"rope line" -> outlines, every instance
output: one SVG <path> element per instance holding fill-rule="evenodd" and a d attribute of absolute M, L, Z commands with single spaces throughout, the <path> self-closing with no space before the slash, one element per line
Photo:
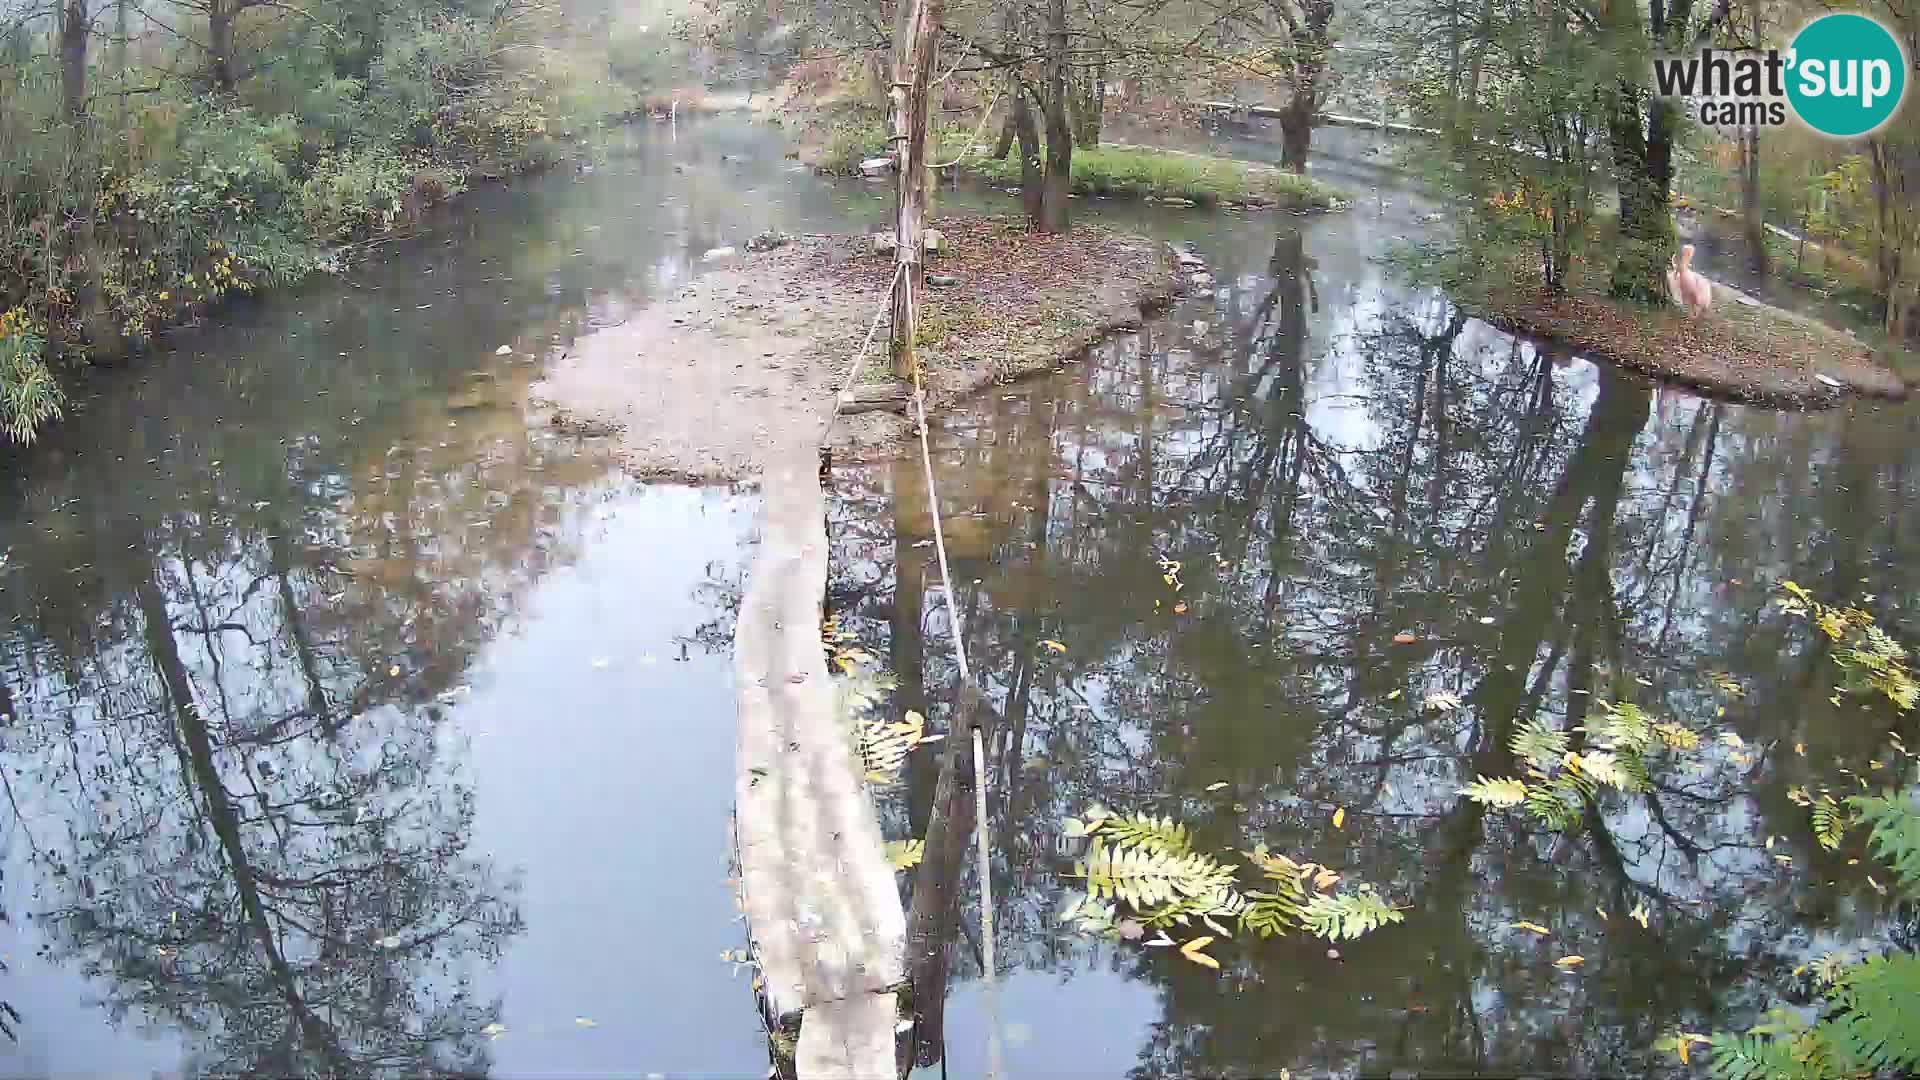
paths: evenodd
<path fill-rule="evenodd" d="M 856 355 L 847 380 L 840 392 L 835 395 L 834 402 L 817 441 L 824 447 L 826 439 L 839 415 L 842 405 L 850 401 L 853 386 L 857 384 L 867 355 L 881 322 L 890 309 L 893 291 L 897 286 L 906 267 L 906 263 L 899 263 L 881 304 Z"/>
<path fill-rule="evenodd" d="M 975 844 L 981 895 L 981 932 L 983 975 L 986 986 L 989 1018 L 988 1077 L 993 1080 L 1003 1075 L 989 840 L 987 828 L 987 783 L 982 729 L 976 721 L 971 727 L 975 797 Z M 925 392 L 918 361 L 911 365 L 913 406 L 940 577 L 951 629 L 951 639 L 963 698 L 977 697 L 965 651 L 963 630 L 950 570 L 929 443 Z M 890 311 L 894 289 L 905 289 L 904 307 L 914 313 L 915 299 L 909 265 L 903 258 L 898 262 L 884 302 L 856 356 L 845 387 L 837 397 L 820 436 L 822 445 L 858 379 L 881 320 Z"/>

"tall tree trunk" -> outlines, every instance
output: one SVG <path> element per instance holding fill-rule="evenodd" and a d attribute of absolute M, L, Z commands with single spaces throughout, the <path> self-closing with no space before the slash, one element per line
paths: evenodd
<path fill-rule="evenodd" d="M 1075 145 L 1081 148 L 1094 148 L 1098 146 L 1102 132 L 1105 64 L 1103 60 L 1097 65 L 1083 70 L 1081 77 L 1072 81 L 1072 122 Z"/>
<path fill-rule="evenodd" d="M 1770 261 L 1766 244 L 1766 232 L 1760 196 L 1760 129 L 1756 126 L 1751 126 L 1740 134 L 1741 193 L 1744 237 L 1749 253 L 1751 269 L 1763 277 L 1770 271 Z"/>
<path fill-rule="evenodd" d="M 1305 174 L 1310 153 L 1313 124 L 1313 109 L 1311 96 L 1296 96 L 1283 110 L 1280 119 L 1282 138 L 1282 163 L 1285 168 L 1297 174 Z"/>
<path fill-rule="evenodd" d="M 1648 103 L 1643 127 L 1642 88 L 1625 84 L 1617 89 L 1610 119 L 1616 181 L 1619 192 L 1619 248 L 1610 281 L 1611 296 L 1657 305 L 1669 303 L 1664 278 L 1674 251 L 1675 239 L 1671 209 L 1672 152 L 1675 123 L 1674 108 L 1664 99 L 1654 98 Z"/>
<path fill-rule="evenodd" d="M 894 290 L 891 323 L 891 356 L 895 378 L 907 378 L 913 371 L 918 299 L 924 294 L 924 227 L 928 201 L 928 142 L 930 77 L 936 56 L 940 0 L 915 0 L 906 27 L 907 41 L 896 43 L 897 64 L 892 91 L 894 104 L 893 145 L 898 154 L 899 178 L 896 225 L 896 258 L 905 271 Z"/>
<path fill-rule="evenodd" d="M 1062 234 L 1069 228 L 1068 196 L 1070 190 L 1073 140 L 1068 117 L 1069 81 L 1067 75 L 1068 36 L 1066 0 L 1049 0 L 1045 92 L 1043 104 L 1045 116 L 1045 167 L 1040 222 L 1041 231 Z"/>
<path fill-rule="evenodd" d="M 1021 191 L 1023 207 L 1029 226 L 1036 229 L 1041 227 L 1044 196 L 1040 138 L 1027 90 L 1017 87 L 1012 118 L 1016 131 L 1021 159 Z"/>
<path fill-rule="evenodd" d="M 62 101 L 66 117 L 77 124 L 86 114 L 86 90 L 87 56 L 90 31 L 90 20 L 86 0 L 63 0 L 59 12 L 58 28 Z"/>
<path fill-rule="evenodd" d="M 1613 297 L 1657 305 L 1669 304 L 1665 278 L 1675 247 L 1671 202 L 1674 146 L 1679 114 L 1675 99 L 1652 96 L 1643 75 L 1618 81 L 1609 108 L 1609 129 L 1619 201 L 1619 244 L 1609 290 Z M 1654 50 L 1675 48 L 1672 30 L 1688 26 L 1695 0 L 1672 0 L 1666 5 L 1655 2 L 1644 28 L 1639 24 L 1640 10 L 1635 4 L 1612 4 L 1606 17 L 1611 32 L 1643 37 Z M 1713 29 L 1730 15 L 1730 0 L 1713 0 L 1713 11 L 1691 40 L 1694 51 L 1710 42 Z"/>
<path fill-rule="evenodd" d="M 1283 166 L 1296 173 L 1306 172 L 1315 117 L 1321 102 L 1322 85 L 1330 46 L 1330 26 L 1334 13 L 1333 0 L 1307 0 L 1302 5 L 1301 17 L 1293 27 L 1293 58 L 1290 72 L 1291 96 L 1281 115 Z"/>
<path fill-rule="evenodd" d="M 1760 194 L 1760 128 L 1756 125 L 1749 125 L 1740 136 L 1741 191 L 1744 232 L 1752 270 L 1763 277 L 1769 273 L 1770 267 Z M 1756 2 L 1752 7 L 1752 33 L 1755 43 L 1763 39 L 1762 5 Z"/>
<path fill-rule="evenodd" d="M 215 89 L 223 93 L 231 92 L 236 82 L 233 58 L 233 34 L 234 10 L 226 0 L 211 0 L 208 10 L 209 77 Z"/>

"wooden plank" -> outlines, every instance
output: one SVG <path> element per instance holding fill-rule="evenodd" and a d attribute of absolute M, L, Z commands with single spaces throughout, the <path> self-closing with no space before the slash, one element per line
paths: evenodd
<path fill-rule="evenodd" d="M 813 450 L 799 447 L 769 454 L 763 481 L 762 535 L 736 627 L 735 664 L 737 685 L 736 828 L 750 938 L 776 1019 L 823 1005 L 886 994 L 904 981 L 904 916 L 892 869 L 886 861 L 877 815 L 859 768 L 853 740 L 835 703 L 820 637 L 821 602 L 828 570 L 823 501 Z M 839 1010 L 839 1021 L 869 1013 Z"/>

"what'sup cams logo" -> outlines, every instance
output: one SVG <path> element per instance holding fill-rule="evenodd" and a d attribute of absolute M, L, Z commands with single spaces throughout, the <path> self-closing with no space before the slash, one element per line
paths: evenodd
<path fill-rule="evenodd" d="M 1784 126 L 1794 115 L 1815 132 L 1837 138 L 1852 138 L 1873 133 L 1894 116 L 1901 104 L 1908 83 L 1909 61 L 1896 37 L 1875 19 L 1858 14 L 1838 13 L 1817 17 L 1802 28 L 1786 50 L 1724 52 L 1707 47 L 1696 54 L 1654 59 L 1655 89 L 1659 96 L 1694 99 L 1699 122 L 1711 126 Z"/>

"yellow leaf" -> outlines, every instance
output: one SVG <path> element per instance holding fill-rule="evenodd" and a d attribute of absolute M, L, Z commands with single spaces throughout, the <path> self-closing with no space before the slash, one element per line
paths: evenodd
<path fill-rule="evenodd" d="M 1387 701 L 1396 700 L 1402 696 L 1402 691 L 1397 689 L 1387 695 Z"/>
<path fill-rule="evenodd" d="M 1064 653 L 1068 648 L 1062 643 L 1055 640 L 1048 639 L 1042 641 L 1041 645 L 1051 652 L 1056 653 Z"/>
<path fill-rule="evenodd" d="M 1649 913 L 1643 900 L 1634 907 L 1630 913 L 1630 917 L 1639 923 L 1644 929 L 1648 927 L 1649 919 Z"/>
<path fill-rule="evenodd" d="M 1806 753 L 1806 748 L 1804 743 L 1797 743 L 1794 746 L 1794 750 L 1797 755 L 1805 757 Z"/>
<path fill-rule="evenodd" d="M 1345 813 L 1344 808 L 1337 808 L 1333 816 L 1332 821 L 1333 826 L 1337 829 L 1343 828 Z"/>
<path fill-rule="evenodd" d="M 1210 792 L 1219 790 L 1228 787 L 1229 783 L 1225 781 L 1219 781 L 1207 786 L 1206 790 Z"/>
<path fill-rule="evenodd" d="M 1510 928 L 1523 929 L 1544 936 L 1550 935 L 1551 931 L 1546 927 L 1530 921 L 1523 920 L 1507 924 Z"/>
<path fill-rule="evenodd" d="M 1553 962 L 1555 966 L 1567 971 L 1585 962 L 1584 957 L 1576 954 L 1563 957 Z"/>
<path fill-rule="evenodd" d="M 1201 951 L 1214 939 L 1211 935 L 1195 938 L 1180 947 L 1180 951 L 1183 956 L 1196 964 L 1217 970 L 1221 966 L 1217 960 Z"/>

